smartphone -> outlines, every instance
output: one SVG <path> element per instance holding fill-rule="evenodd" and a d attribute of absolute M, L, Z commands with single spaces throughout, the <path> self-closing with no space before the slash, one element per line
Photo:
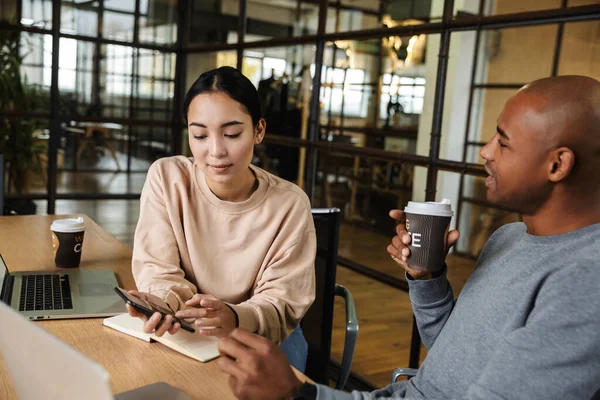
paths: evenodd
<path fill-rule="evenodd" d="M 128 304 L 144 314 L 149 318 L 156 312 L 162 313 L 161 322 L 165 317 L 167 315 L 171 315 L 174 319 L 173 323 L 177 322 L 180 323 L 182 329 L 191 332 L 195 332 L 194 328 L 183 321 L 175 317 L 172 311 L 135 295 L 118 287 L 114 287 L 115 292 Z"/>

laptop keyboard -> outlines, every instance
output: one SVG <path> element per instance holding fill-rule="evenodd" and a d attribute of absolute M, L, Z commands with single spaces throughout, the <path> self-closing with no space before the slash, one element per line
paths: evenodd
<path fill-rule="evenodd" d="M 73 308 L 69 280 L 69 275 L 47 274 L 41 274 L 39 275 L 26 275 L 22 276 L 21 290 L 19 308 L 20 311 L 58 310 Z"/>

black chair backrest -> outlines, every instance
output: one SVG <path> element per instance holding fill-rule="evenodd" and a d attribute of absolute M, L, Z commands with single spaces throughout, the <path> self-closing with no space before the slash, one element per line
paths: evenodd
<path fill-rule="evenodd" d="M 4 215 L 4 160 L 3 155 L 4 154 L 0 153 L 0 216 Z"/>
<path fill-rule="evenodd" d="M 317 245 L 317 253 L 315 262 L 316 280 L 316 296 L 314 302 L 302 320 L 301 324 L 305 338 L 308 344 L 308 355 L 305 374 L 317 383 L 329 384 L 329 368 L 333 319 L 338 245 L 340 224 L 340 209 L 334 208 L 332 209 L 313 209 L 313 217 L 316 229 Z"/>

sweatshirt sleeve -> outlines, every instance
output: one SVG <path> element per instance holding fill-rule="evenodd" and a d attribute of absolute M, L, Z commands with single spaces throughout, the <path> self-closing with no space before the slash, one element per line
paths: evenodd
<path fill-rule="evenodd" d="M 570 265 L 548 277 L 541 287 L 524 326 L 509 333 L 498 344 L 490 360 L 475 383 L 468 388 L 466 399 L 589 399 L 600 391 L 600 341 L 598 337 L 600 330 L 600 320 L 598 313 L 600 306 L 600 281 L 598 277 L 600 263 L 596 260 L 587 265 Z"/>
<path fill-rule="evenodd" d="M 164 200 L 164 185 L 159 162 L 154 163 L 150 168 L 141 195 L 140 214 L 137 226 L 135 231 L 132 264 L 132 272 L 139 291 L 150 293 L 162 299 L 174 312 L 185 307 L 185 301 L 192 297 L 197 291 L 195 285 L 187 280 L 180 264 L 179 249 L 171 221 L 174 216 L 170 216 Z"/>
<path fill-rule="evenodd" d="M 447 266 L 444 266 L 444 270 L 440 276 L 436 278 L 428 280 L 415 280 L 406 274 L 412 306 L 419 332 L 423 342 L 428 349 L 432 347 L 434 343 L 449 317 L 452 311 L 455 302 L 451 286 L 446 277 Z"/>
<path fill-rule="evenodd" d="M 280 344 L 286 339 L 290 332 L 296 328 L 315 298 L 315 276 L 316 236 L 311 214 L 308 209 L 305 213 L 305 224 L 298 224 L 305 227 L 302 233 L 294 238 L 273 257 L 260 276 L 250 298 L 246 301 L 239 304 L 229 304 L 237 313 L 240 327 L 256 333 Z"/>

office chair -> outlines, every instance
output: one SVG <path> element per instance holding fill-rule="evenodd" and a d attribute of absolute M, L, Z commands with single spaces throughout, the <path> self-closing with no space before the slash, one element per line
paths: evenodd
<path fill-rule="evenodd" d="M 343 356 L 336 388 L 342 390 L 350 373 L 358 331 L 358 324 L 354 302 L 351 292 L 342 286 L 335 283 L 336 278 L 337 258 L 341 214 L 339 208 L 313 209 L 312 213 L 316 229 L 317 245 L 317 254 L 315 262 L 316 282 L 316 296 L 314 302 L 302 320 L 301 325 L 306 340 L 308 344 L 308 354 L 305 374 L 317 383 L 328 385 L 332 330 L 335 295 L 344 298 L 346 306 L 346 331 Z"/>
<path fill-rule="evenodd" d="M 101 125 L 91 125 L 86 127 L 85 133 L 83 138 L 83 142 L 77 151 L 76 158 L 77 156 L 78 163 L 84 151 L 88 147 L 96 155 L 97 152 L 107 150 L 111 155 L 117 166 L 117 170 L 121 171 L 114 145 L 115 140 L 109 132 L 109 128 Z"/>
<path fill-rule="evenodd" d="M 419 369 L 409 368 L 398 368 L 393 371 L 391 383 L 395 383 L 399 377 L 400 377 L 404 376 L 409 378 L 413 377 L 417 374 L 418 370 Z"/>

